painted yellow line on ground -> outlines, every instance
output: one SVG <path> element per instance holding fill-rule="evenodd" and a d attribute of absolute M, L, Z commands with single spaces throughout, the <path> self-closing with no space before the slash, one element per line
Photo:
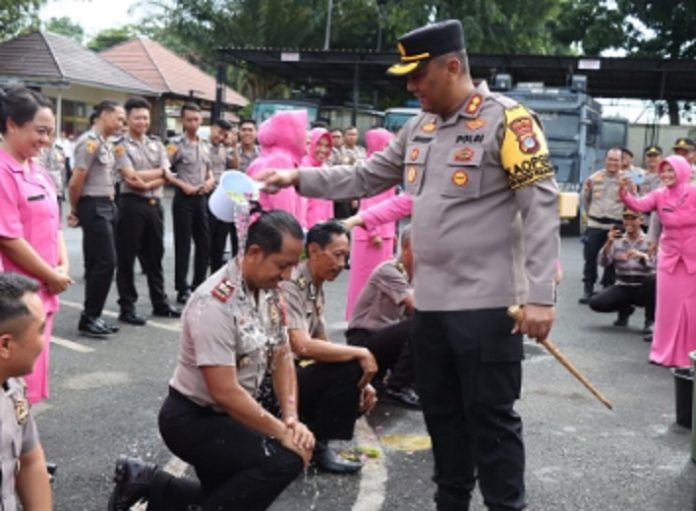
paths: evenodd
<path fill-rule="evenodd" d="M 379 437 L 380 443 L 384 446 L 391 449 L 408 452 L 411 452 L 431 449 L 432 445 L 430 437 L 427 435 L 420 435 L 410 434 L 397 433 L 393 434 L 389 434 Z"/>
<path fill-rule="evenodd" d="M 81 353 L 90 353 L 96 351 L 92 348 L 70 340 L 58 337 L 52 337 L 52 343 L 65 348 Z"/>
<path fill-rule="evenodd" d="M 388 475 L 383 452 L 376 458 L 368 458 L 365 463 L 361 471 L 359 490 L 356 500 L 351 511 L 373 511 L 380 510 L 384 503 L 386 492 L 386 484 Z M 379 441 L 375 433 L 369 425 L 363 416 L 356 422 L 355 433 L 355 438 L 358 446 L 381 451 Z"/>
<path fill-rule="evenodd" d="M 171 323 L 160 322 L 160 321 L 148 319 L 148 320 L 145 326 L 149 326 L 177 333 L 181 331 L 181 325 L 179 321 Z M 65 300 L 61 300 L 61 305 L 76 309 L 82 309 L 83 305 L 79 303 Z M 103 315 L 110 317 L 117 318 L 119 314 L 116 312 L 108 310 L 104 310 Z"/>

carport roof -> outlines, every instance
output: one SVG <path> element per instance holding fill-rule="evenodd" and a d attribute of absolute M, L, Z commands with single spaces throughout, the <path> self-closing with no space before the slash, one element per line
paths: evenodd
<path fill-rule="evenodd" d="M 642 58 L 618 58 L 596 57 L 472 54 L 469 59 L 473 77 L 491 80 L 498 72 L 511 74 L 514 83 L 523 82 L 541 82 L 550 87 L 562 87 L 570 84 L 570 77 L 575 74 L 587 75 L 587 92 L 596 97 L 612 97 L 650 99 L 696 100 L 696 62 L 689 60 Z M 219 49 L 220 59 L 247 67 L 253 70 L 279 77 L 295 83 L 337 85 L 350 86 L 357 75 L 361 85 L 383 86 L 400 82 L 386 74 L 386 68 L 398 60 L 398 54 L 390 52 L 347 50 L 292 49 L 232 47 Z"/>

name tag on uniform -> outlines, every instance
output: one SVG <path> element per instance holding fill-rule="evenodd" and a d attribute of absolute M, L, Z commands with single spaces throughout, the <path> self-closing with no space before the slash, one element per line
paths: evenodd
<path fill-rule="evenodd" d="M 45 199 L 45 195 L 43 194 L 38 195 L 30 196 L 26 199 L 29 201 L 36 201 Z"/>

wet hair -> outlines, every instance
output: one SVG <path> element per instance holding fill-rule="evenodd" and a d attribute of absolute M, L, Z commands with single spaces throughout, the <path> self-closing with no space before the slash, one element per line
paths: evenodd
<path fill-rule="evenodd" d="M 245 124 L 249 124 L 256 128 L 257 126 L 256 122 L 253 119 L 247 118 L 240 120 L 239 125 L 240 130 Z"/>
<path fill-rule="evenodd" d="M 201 109 L 199 105 L 195 103 L 189 102 L 188 102 L 183 105 L 182 106 L 180 110 L 180 117 L 183 117 L 186 111 L 192 111 L 200 113 Z"/>
<path fill-rule="evenodd" d="M 222 119 L 215 119 L 212 124 L 219 127 L 220 128 L 228 131 L 232 129 L 232 127 L 231 123 L 226 120 Z"/>
<path fill-rule="evenodd" d="M 306 246 L 308 247 L 311 243 L 315 243 L 322 249 L 323 249 L 332 242 L 335 236 L 348 235 L 348 232 L 345 226 L 341 223 L 335 220 L 328 220 L 328 221 L 317 223 L 308 231 L 306 239 Z"/>
<path fill-rule="evenodd" d="M 127 100 L 124 106 L 126 113 L 129 114 L 131 110 L 136 109 L 144 109 L 151 110 L 151 105 L 149 101 L 142 97 L 132 97 Z"/>
<path fill-rule="evenodd" d="M 0 133 L 5 134 L 7 129 L 7 122 L 10 118 L 17 126 L 21 126 L 33 120 L 39 109 L 44 108 L 48 108 L 53 109 L 52 104 L 48 99 L 38 92 L 22 87 L 14 87 L 3 91 L 0 88 Z"/>
<path fill-rule="evenodd" d="M 273 210 L 266 212 L 262 212 L 260 216 L 250 226 L 246 242 L 245 251 L 248 251 L 251 246 L 255 245 L 259 246 L 264 253 L 268 255 L 281 252 L 283 243 L 283 235 L 287 234 L 298 240 L 303 240 L 303 232 L 299 223 L 295 217 L 287 212 L 282 210 Z"/>
<path fill-rule="evenodd" d="M 38 293 L 39 287 L 37 282 L 29 278 L 19 274 L 6 272 L 8 273 L 0 273 L 0 334 L 9 332 L 13 333 L 10 323 L 31 314 L 29 309 L 24 301 L 24 296 L 28 293 Z"/>

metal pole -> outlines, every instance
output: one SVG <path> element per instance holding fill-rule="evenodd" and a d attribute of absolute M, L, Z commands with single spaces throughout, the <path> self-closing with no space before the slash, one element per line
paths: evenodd
<path fill-rule="evenodd" d="M 351 116 L 351 123 L 353 126 L 357 126 L 357 114 L 359 99 L 359 63 L 355 62 L 354 67 L 353 93 L 353 104 Z"/>
<path fill-rule="evenodd" d="M 211 120 L 219 119 L 222 115 L 222 106 L 224 99 L 224 81 L 225 71 L 226 65 L 220 60 L 217 65 L 216 82 L 216 97 L 215 102 L 213 107 L 212 118 Z"/>
<path fill-rule="evenodd" d="M 333 0 L 328 0 L 327 13 L 326 30 L 325 35 L 324 50 L 329 50 L 330 48 L 331 24 L 332 18 Z"/>

